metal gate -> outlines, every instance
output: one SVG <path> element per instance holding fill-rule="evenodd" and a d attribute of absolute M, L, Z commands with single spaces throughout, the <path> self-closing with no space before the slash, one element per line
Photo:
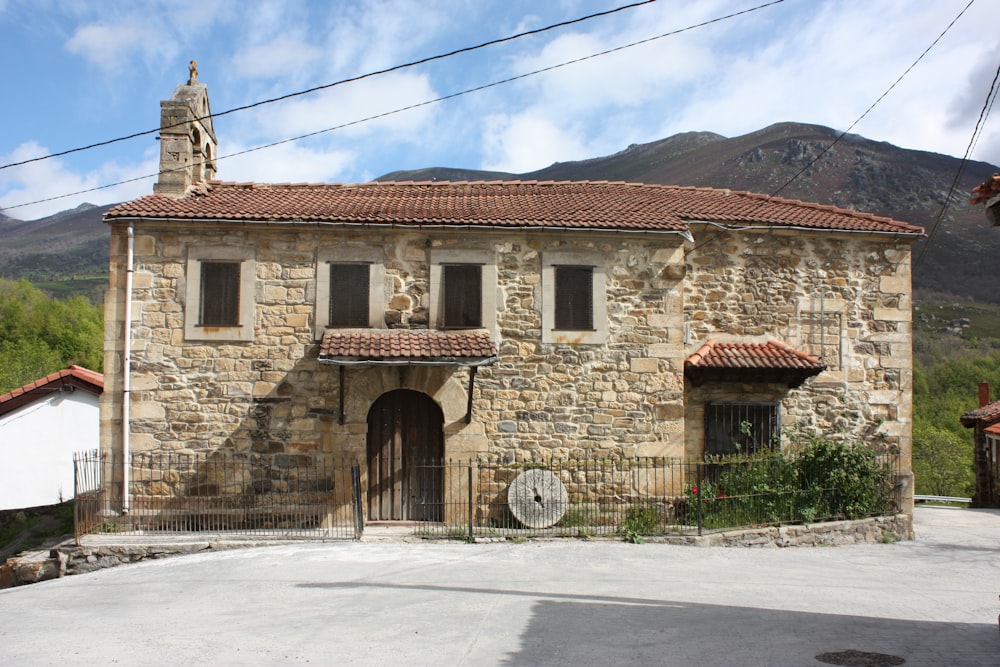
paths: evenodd
<path fill-rule="evenodd" d="M 386 393 L 374 402 L 368 414 L 367 458 L 368 468 L 368 484 L 367 517 L 369 521 L 441 521 L 443 504 L 443 412 L 430 396 L 413 390 L 400 389 Z"/>

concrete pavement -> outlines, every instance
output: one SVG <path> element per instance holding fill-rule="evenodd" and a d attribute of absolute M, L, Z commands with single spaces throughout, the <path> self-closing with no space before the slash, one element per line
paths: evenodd
<path fill-rule="evenodd" d="M 701 548 L 656 544 L 566 540 L 522 543 L 338 543 L 285 545 L 208 553 L 142 563 L 0 591 L 0 664 L 122 665 L 243 664 L 430 665 L 822 665 L 816 655 L 838 654 L 842 664 L 873 665 L 899 662 L 862 662 L 865 653 L 902 658 L 907 666 L 999 665 L 1000 515 L 998 511 L 918 507 L 915 516 L 917 540 L 893 544 L 784 549 Z"/>

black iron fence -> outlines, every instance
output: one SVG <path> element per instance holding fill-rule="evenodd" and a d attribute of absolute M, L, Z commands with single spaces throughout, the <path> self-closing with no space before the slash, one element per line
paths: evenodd
<path fill-rule="evenodd" d="M 355 500 L 356 489 L 360 489 L 360 468 L 347 462 L 308 454 L 261 454 L 225 452 L 182 454 L 166 452 L 134 453 L 127 468 L 120 457 L 91 451 L 74 455 L 76 490 L 76 535 L 99 533 L 135 534 L 207 532 L 309 538 L 358 538 L 360 506 Z"/>
<path fill-rule="evenodd" d="M 626 538 L 660 534 L 701 534 L 705 531 L 896 514 L 901 508 L 900 457 L 889 453 L 849 458 L 838 450 L 820 457 L 773 454 L 692 462 L 665 458 L 602 458 L 513 461 L 439 461 L 402 462 L 408 469 L 388 473 L 383 480 L 364 479 L 359 464 L 314 454 L 164 453 L 134 453 L 126 472 L 120 459 L 92 452 L 76 456 L 76 534 L 107 532 L 126 534 L 177 533 L 204 531 L 311 538 L 320 537 L 359 538 L 366 523 L 373 520 L 372 498 L 394 484 L 402 498 L 392 522 L 402 522 L 419 535 L 454 538 L 621 535 Z"/>

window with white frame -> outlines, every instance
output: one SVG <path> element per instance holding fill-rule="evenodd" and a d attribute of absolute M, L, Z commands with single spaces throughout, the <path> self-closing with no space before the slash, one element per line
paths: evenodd
<path fill-rule="evenodd" d="M 385 268 L 381 249 L 365 248 L 340 247 L 319 250 L 317 262 L 316 279 L 315 338 L 320 340 L 326 328 L 380 328 L 384 326 L 385 308 Z"/>
<path fill-rule="evenodd" d="M 430 271 L 430 299 L 429 326 L 433 329 L 457 329 L 480 328 L 495 330 L 497 318 L 496 302 L 497 274 L 495 254 L 492 250 L 461 250 L 450 249 L 432 251 Z"/>
<path fill-rule="evenodd" d="M 605 260 L 602 254 L 586 251 L 550 251 L 543 256 L 542 269 L 542 343 L 599 344 L 607 340 L 609 329 L 607 318 Z"/>
<path fill-rule="evenodd" d="M 252 249 L 223 246 L 191 247 L 188 251 L 185 293 L 185 340 L 252 341 L 254 336 L 255 294 L 255 266 Z"/>

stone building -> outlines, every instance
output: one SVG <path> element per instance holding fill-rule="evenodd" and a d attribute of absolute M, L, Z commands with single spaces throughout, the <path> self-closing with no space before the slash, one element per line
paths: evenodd
<path fill-rule="evenodd" d="M 171 135 L 155 194 L 117 206 L 104 218 L 112 229 L 111 282 L 106 299 L 106 376 L 102 407 L 102 447 L 108 452 L 232 450 L 279 456 L 322 453 L 366 461 L 366 489 L 377 494 L 379 479 L 415 457 L 479 458 L 506 461 L 527 457 L 636 456 L 690 457 L 788 444 L 790 432 L 878 442 L 898 447 L 909 470 L 911 407 L 911 243 L 922 235 L 921 227 L 858 212 L 730 190 L 608 182 L 414 182 L 347 184 L 229 183 L 209 180 L 216 139 L 203 115 L 208 106 L 206 88 L 193 77 L 163 107 L 164 136 Z"/>

